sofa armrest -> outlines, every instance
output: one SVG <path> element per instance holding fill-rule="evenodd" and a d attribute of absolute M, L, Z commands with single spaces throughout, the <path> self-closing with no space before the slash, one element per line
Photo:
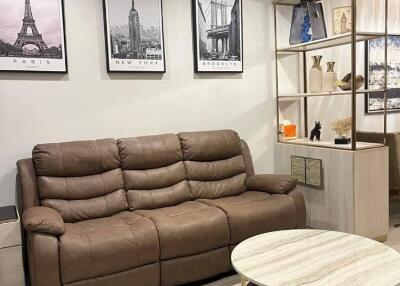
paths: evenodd
<path fill-rule="evenodd" d="M 262 191 L 274 194 L 285 194 L 295 188 L 297 184 L 297 179 L 291 176 L 285 175 L 275 175 L 265 174 L 263 175 L 257 175 L 249 177 L 246 181 L 246 186 L 248 190 Z"/>
<path fill-rule="evenodd" d="M 40 206 L 36 207 L 30 208 L 24 212 L 22 219 L 23 225 L 26 231 L 34 233 L 43 233 L 52 235 L 57 236 L 64 234 L 65 231 L 63 218 L 61 216 L 57 211 L 51 208 Z"/>

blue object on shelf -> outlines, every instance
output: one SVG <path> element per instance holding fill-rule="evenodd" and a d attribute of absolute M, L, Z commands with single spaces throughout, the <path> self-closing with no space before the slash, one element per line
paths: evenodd
<path fill-rule="evenodd" d="M 312 39 L 312 31 L 310 18 L 308 13 L 305 13 L 302 25 L 301 36 L 301 41 L 302 43 L 311 41 Z"/>
<path fill-rule="evenodd" d="M 323 7 L 321 3 L 316 3 L 315 0 L 302 0 L 301 4 L 294 5 L 293 10 L 289 43 L 292 45 L 308 42 L 315 40 L 326 38 L 327 36 L 326 28 L 323 10 Z"/>

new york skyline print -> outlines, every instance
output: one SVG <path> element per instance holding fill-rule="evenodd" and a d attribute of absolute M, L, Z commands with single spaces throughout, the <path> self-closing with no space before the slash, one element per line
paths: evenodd
<path fill-rule="evenodd" d="M 165 72 L 165 63 L 163 33 L 162 8 L 161 0 L 104 0 L 106 25 L 107 52 L 108 72 Z"/>

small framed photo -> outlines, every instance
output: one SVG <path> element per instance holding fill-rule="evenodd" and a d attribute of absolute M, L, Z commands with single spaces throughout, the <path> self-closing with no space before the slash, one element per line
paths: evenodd
<path fill-rule="evenodd" d="M 242 0 L 226 0 L 222 1 L 208 0 L 192 0 L 194 56 L 195 72 L 202 73 L 218 72 L 221 73 L 243 73 L 243 39 L 242 16 Z"/>
<path fill-rule="evenodd" d="M 338 7 L 333 9 L 333 34 L 336 35 L 343 34 L 351 32 L 352 28 L 352 10 L 351 6 L 348 6 L 344 7 Z"/>
<path fill-rule="evenodd" d="M 105 31 L 107 58 L 107 66 L 108 72 L 141 72 L 162 73 L 166 73 L 166 66 L 164 44 L 163 17 L 162 8 L 162 0 L 103 0 L 104 10 Z"/>
<path fill-rule="evenodd" d="M 67 61 L 64 18 L 64 5 L 63 0 L 27 0 L 23 1 L 7 0 L 2 0 L 0 3 L 0 71 L 15 72 L 44 72 L 67 73 Z"/>

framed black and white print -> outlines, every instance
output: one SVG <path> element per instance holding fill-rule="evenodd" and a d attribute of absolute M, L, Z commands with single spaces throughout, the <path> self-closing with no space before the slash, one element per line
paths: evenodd
<path fill-rule="evenodd" d="M 242 13 L 242 0 L 192 0 L 193 18 L 194 56 L 195 72 L 228 72 L 239 73 L 243 72 L 243 36 Z"/>
<path fill-rule="evenodd" d="M 63 0 L 0 0 L 0 71 L 25 72 L 52 72 L 67 73 L 67 60 L 65 39 L 64 16 Z"/>
<path fill-rule="evenodd" d="M 162 7 L 162 0 L 104 0 L 104 11 L 106 42 L 107 60 L 108 72 L 149 72 L 164 73 L 166 69 L 164 46 Z"/>
<path fill-rule="evenodd" d="M 387 112 L 400 112 L 400 36 L 388 36 L 388 87 Z M 371 90 L 384 88 L 385 78 L 384 71 L 385 73 L 384 58 L 384 44 L 385 46 L 384 38 L 380 38 L 378 39 L 370 40 L 366 46 L 366 76 L 367 74 L 366 88 Z M 365 112 L 368 114 L 378 114 L 384 112 L 384 93 L 370 93 L 366 94 L 365 103 Z"/>

